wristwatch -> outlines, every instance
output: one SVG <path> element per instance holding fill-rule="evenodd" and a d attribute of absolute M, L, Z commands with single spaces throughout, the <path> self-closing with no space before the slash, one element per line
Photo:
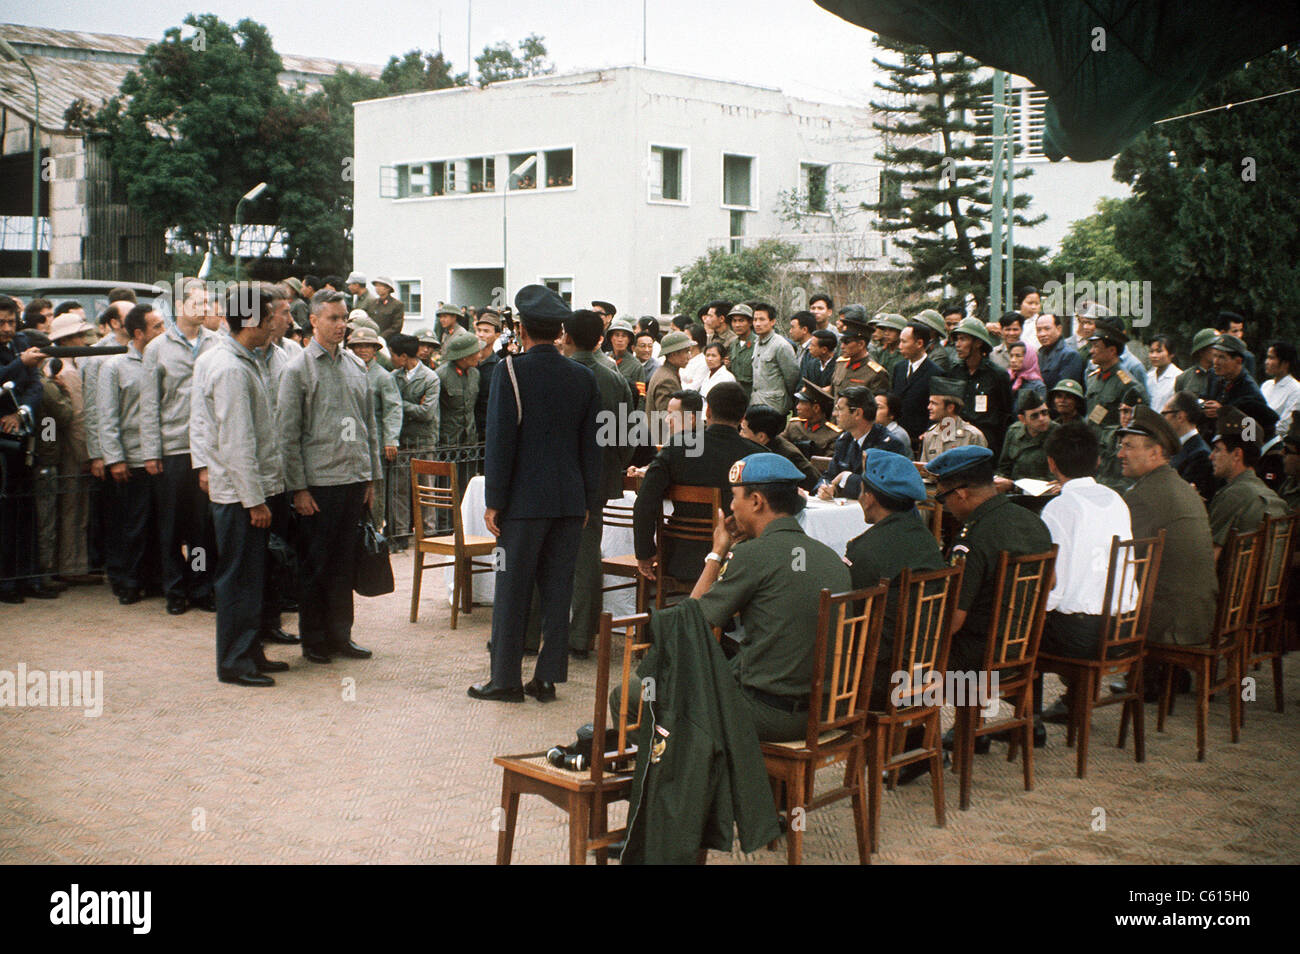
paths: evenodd
<path fill-rule="evenodd" d="M 723 557 L 715 552 L 709 552 L 705 557 L 705 562 L 715 562 L 721 564 L 723 561 Z"/>

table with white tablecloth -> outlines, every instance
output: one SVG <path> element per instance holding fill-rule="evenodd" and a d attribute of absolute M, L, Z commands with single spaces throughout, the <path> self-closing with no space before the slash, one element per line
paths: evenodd
<path fill-rule="evenodd" d="M 857 502 L 838 499 L 830 502 L 811 497 L 804 510 L 797 518 L 804 530 L 813 538 L 825 544 L 838 554 L 843 554 L 849 541 L 869 528 Z M 468 483 L 460 508 L 466 536 L 488 534 L 484 520 L 485 506 L 485 482 L 483 476 L 476 476 Z M 607 558 L 630 554 L 634 551 L 632 529 L 606 526 L 602 538 L 602 557 Z M 616 616 L 629 615 L 634 612 L 635 589 L 628 588 L 605 594 L 604 608 Z M 478 573 L 473 576 L 473 598 L 475 603 L 489 605 L 494 601 L 494 573 Z M 453 581 L 452 572 L 450 567 L 444 571 L 449 604 Z M 603 585 L 610 586 L 629 581 L 625 578 L 606 576 Z M 625 490 L 624 499 L 630 505 L 636 494 Z"/>

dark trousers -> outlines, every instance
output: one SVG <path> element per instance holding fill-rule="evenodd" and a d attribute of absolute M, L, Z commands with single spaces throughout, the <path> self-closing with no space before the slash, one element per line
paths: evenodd
<path fill-rule="evenodd" d="M 271 571 L 269 556 L 264 581 L 260 631 L 264 635 L 281 627 L 281 608 L 285 594 L 281 592 L 281 574 Z M 290 496 L 286 491 L 266 499 L 266 504 L 271 511 L 272 517 L 267 536 L 268 545 L 271 535 L 275 535 L 287 542 L 291 539 L 289 534 L 291 505 Z"/>
<path fill-rule="evenodd" d="M 256 661 L 263 656 L 258 637 L 262 608 L 268 529 L 252 527 L 248 510 L 238 503 L 214 504 L 210 505 L 216 539 L 217 563 L 214 585 L 216 606 L 216 652 L 218 677 L 256 673 Z"/>
<path fill-rule="evenodd" d="M 0 589 L 7 592 L 36 583 L 36 504 L 32 469 L 26 466 L 24 452 L 2 451 L 3 484 L 0 488 Z"/>
<path fill-rule="evenodd" d="M 107 528 L 106 550 L 109 563 L 109 579 L 126 589 L 146 588 L 156 582 L 157 555 L 153 551 L 156 537 L 153 528 L 153 480 L 142 467 L 128 469 L 128 480 L 119 483 L 110 477 L 109 493 L 113 500 L 110 510 L 112 521 Z"/>
<path fill-rule="evenodd" d="M 1101 615 L 1066 614 L 1053 611 L 1046 614 L 1040 648 L 1040 652 L 1076 658 L 1096 658 L 1099 648 Z M 1034 695 L 1035 712 L 1042 712 L 1042 673 L 1035 676 Z"/>
<path fill-rule="evenodd" d="M 187 453 L 165 457 L 162 461 L 163 473 L 155 479 L 156 508 L 159 533 L 163 591 L 168 596 L 180 596 L 195 600 L 205 599 L 213 593 L 212 576 L 208 562 L 211 557 L 213 520 L 209 518 L 210 509 L 198 482 L 198 471 L 191 466 L 191 456 Z"/>
<path fill-rule="evenodd" d="M 603 608 L 601 548 L 603 532 L 603 511 L 595 511 L 591 516 L 586 527 L 582 528 L 575 566 L 570 625 L 570 645 L 573 650 L 589 651 L 594 647 L 598 630 L 600 614 Z M 525 650 L 537 651 L 541 644 L 541 630 L 540 595 L 535 588 L 525 639 Z"/>
<path fill-rule="evenodd" d="M 299 622 L 302 647 L 327 653 L 350 642 L 354 617 L 353 586 L 357 532 L 362 515 L 366 484 L 360 483 L 308 488 L 319 509 L 318 513 L 297 519 L 296 545 L 299 568 Z"/>
<path fill-rule="evenodd" d="M 525 633 L 534 586 L 539 590 L 541 605 L 542 644 L 534 676 L 542 682 L 566 682 L 569 642 L 569 616 L 574 584 L 574 572 L 582 529 L 582 517 L 505 519 L 500 522 L 501 532 L 497 542 L 504 552 L 502 567 L 495 573 L 495 592 L 492 625 L 492 682 L 498 687 L 515 688 L 522 685 L 522 661 Z"/>

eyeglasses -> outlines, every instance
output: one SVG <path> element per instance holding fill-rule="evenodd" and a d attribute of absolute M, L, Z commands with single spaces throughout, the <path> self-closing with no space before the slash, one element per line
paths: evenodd
<path fill-rule="evenodd" d="M 934 500 L 942 506 L 945 504 L 947 498 L 960 489 L 964 489 L 967 485 L 960 485 L 938 493 L 934 496 Z"/>

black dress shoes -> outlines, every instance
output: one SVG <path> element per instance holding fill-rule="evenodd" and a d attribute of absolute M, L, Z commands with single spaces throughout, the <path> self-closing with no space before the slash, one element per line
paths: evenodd
<path fill-rule="evenodd" d="M 556 697 L 555 683 L 539 681 L 535 678 L 525 684 L 522 691 L 527 695 L 534 697 L 540 702 L 546 702 L 555 701 Z"/>
<path fill-rule="evenodd" d="M 166 599 L 166 612 L 170 615 L 180 615 L 185 613 L 188 608 L 188 603 L 186 597 L 179 595 L 169 595 Z"/>
<path fill-rule="evenodd" d="M 139 588 L 131 588 L 123 587 L 119 594 L 119 603 L 122 605 L 131 605 L 139 602 L 144 599 L 143 591 Z"/>
<path fill-rule="evenodd" d="M 1045 725 L 1041 719 L 1036 719 L 1033 730 L 1033 744 L 1036 749 L 1045 748 L 1047 741 L 1047 733 Z M 998 733 L 994 733 L 988 738 L 995 739 L 1000 742 L 1010 742 L 1012 730 L 1008 729 Z"/>
<path fill-rule="evenodd" d="M 190 601 L 191 605 L 196 607 L 204 611 L 212 613 L 216 613 L 216 602 L 214 596 L 210 595 L 204 597 L 195 599 Z"/>
<path fill-rule="evenodd" d="M 299 637 L 280 628 L 264 631 L 260 637 L 263 641 L 291 645 L 297 645 L 301 642 Z"/>
<path fill-rule="evenodd" d="M 25 599 L 21 593 L 16 590 L 4 590 L 0 592 L 0 603 L 13 604 L 21 604 L 25 602 Z"/>
<path fill-rule="evenodd" d="M 508 688 L 498 687 L 489 682 L 472 685 L 467 691 L 469 697 L 480 700 L 489 701 L 520 703 L 524 701 L 524 689 L 520 687 Z"/>
<path fill-rule="evenodd" d="M 355 659 L 368 659 L 373 656 L 373 652 L 360 646 L 349 640 L 348 642 L 331 650 L 333 654 Z"/>
<path fill-rule="evenodd" d="M 304 658 L 314 663 L 324 664 L 328 664 L 332 662 L 332 656 L 328 653 L 320 649 L 304 647 L 302 653 Z"/>
<path fill-rule="evenodd" d="M 258 672 L 263 673 L 288 671 L 290 667 L 288 663 L 283 661 L 273 660 L 263 658 L 256 661 L 256 665 Z"/>
<path fill-rule="evenodd" d="M 55 599 L 59 597 L 59 591 L 49 586 L 42 583 L 24 585 L 22 592 L 24 596 L 42 600 Z"/>
<path fill-rule="evenodd" d="M 590 657 L 591 651 L 590 649 L 582 649 L 573 648 L 570 651 L 572 657 L 576 659 L 586 659 Z"/>
<path fill-rule="evenodd" d="M 219 676 L 220 682 L 253 687 L 267 687 L 276 685 L 274 681 L 270 676 L 259 673 L 239 673 Z"/>

